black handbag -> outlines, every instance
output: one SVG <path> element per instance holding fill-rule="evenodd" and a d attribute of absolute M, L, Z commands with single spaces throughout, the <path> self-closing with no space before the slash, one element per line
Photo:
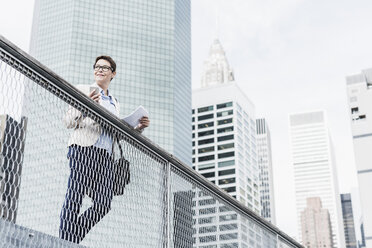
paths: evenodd
<path fill-rule="evenodd" d="M 115 162 L 114 163 L 114 175 L 113 194 L 116 195 L 123 195 L 125 186 L 130 183 L 130 166 L 129 161 L 124 158 L 122 148 L 119 141 L 118 144 L 120 152 L 120 158 Z"/>

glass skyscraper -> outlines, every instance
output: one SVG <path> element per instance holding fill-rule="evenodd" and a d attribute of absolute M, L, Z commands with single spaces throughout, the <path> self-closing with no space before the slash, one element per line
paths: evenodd
<path fill-rule="evenodd" d="M 274 191 L 273 176 L 272 162 L 271 141 L 271 137 L 269 128 L 267 122 L 265 118 L 256 119 L 256 126 L 257 138 L 256 136 L 257 154 L 258 158 L 257 160 L 259 168 L 260 188 L 261 207 L 262 206 L 261 212 L 261 216 L 275 225 L 276 224 L 275 203 Z"/>
<path fill-rule="evenodd" d="M 357 248 L 357 244 L 355 230 L 354 219 L 352 202 L 352 198 L 350 193 L 346 193 L 348 194 L 341 194 L 341 203 L 343 220 L 345 236 L 345 244 L 347 248 Z"/>
<path fill-rule="evenodd" d="M 143 134 L 187 164 L 191 165 L 191 113 L 191 67 L 190 0 L 157 0 L 153 1 L 141 0 L 74 1 L 72 0 L 56 1 L 36 0 L 30 49 L 31 55 L 72 84 L 90 84 L 94 82 L 93 78 L 92 67 L 95 58 L 100 55 L 109 55 L 117 62 L 117 75 L 110 86 L 111 91 L 120 103 L 122 116 L 129 114 L 141 104 L 149 111 L 152 126 Z"/>

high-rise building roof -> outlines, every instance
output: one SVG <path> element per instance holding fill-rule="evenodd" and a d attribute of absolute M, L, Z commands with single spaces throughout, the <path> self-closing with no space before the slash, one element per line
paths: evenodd
<path fill-rule="evenodd" d="M 235 80 L 234 78 L 234 74 L 232 69 L 229 65 L 225 52 L 219 40 L 215 39 L 210 49 L 208 57 L 204 63 L 204 70 L 203 70 L 201 86 L 204 87 L 231 82 Z"/>

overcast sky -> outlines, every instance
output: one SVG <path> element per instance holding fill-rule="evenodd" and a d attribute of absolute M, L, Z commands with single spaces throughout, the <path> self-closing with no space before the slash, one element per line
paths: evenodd
<path fill-rule="evenodd" d="M 345 76 L 358 73 L 363 69 L 372 67 L 372 36 L 371 32 L 372 16 L 372 1 L 364 0 L 311 0 L 192 0 L 192 72 L 193 88 L 199 88 L 203 64 L 214 38 L 219 38 L 226 52 L 230 65 L 234 69 L 236 81 L 255 105 L 257 117 L 266 117 L 271 131 L 276 201 L 277 225 L 291 236 L 297 235 L 294 194 L 293 170 L 291 166 L 288 133 L 288 113 L 323 109 L 327 111 L 330 131 L 336 158 L 341 192 L 349 192 L 351 187 L 357 187 L 356 176 L 346 94 Z M 3 1 L 0 19 L 0 33 L 21 48 L 28 51 L 32 20 L 33 0 L 15 0 L 11 1 Z"/>
<path fill-rule="evenodd" d="M 372 1 L 363 0 L 349 1 L 339 0 L 313 1 L 291 0 L 199 0 L 192 2 L 192 36 L 193 88 L 199 87 L 203 63 L 214 38 L 218 36 L 226 52 L 230 64 L 235 72 L 235 78 L 248 97 L 253 101 L 256 107 L 256 115 L 267 118 L 272 137 L 273 162 L 274 172 L 277 220 L 279 228 L 293 236 L 297 235 L 294 193 L 293 168 L 290 163 L 288 120 L 289 113 L 317 110 L 324 110 L 328 113 L 329 129 L 333 143 L 338 171 L 340 192 L 350 192 L 350 188 L 357 187 L 357 183 L 346 93 L 345 76 L 357 73 L 366 68 L 372 67 L 372 37 L 371 33 L 372 15 Z M 216 22 L 218 27 L 216 32 Z"/>

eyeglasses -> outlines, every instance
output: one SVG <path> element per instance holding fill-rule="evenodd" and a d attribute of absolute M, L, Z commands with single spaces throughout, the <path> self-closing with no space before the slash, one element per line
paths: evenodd
<path fill-rule="evenodd" d="M 101 68 L 103 72 L 106 72 L 110 70 L 113 71 L 113 68 L 108 66 L 106 66 L 94 65 L 93 68 L 95 71 L 99 71 Z"/>

